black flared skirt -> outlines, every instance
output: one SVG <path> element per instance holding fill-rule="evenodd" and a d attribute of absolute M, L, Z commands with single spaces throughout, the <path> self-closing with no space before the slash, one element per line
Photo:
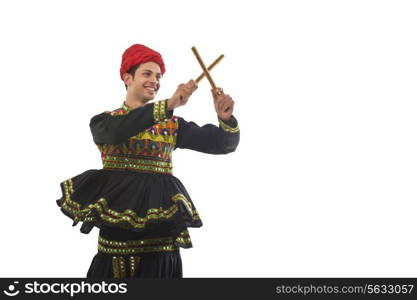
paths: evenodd
<path fill-rule="evenodd" d="M 145 173 L 125 170 L 94 169 L 88 170 L 61 183 L 62 197 L 56 201 L 63 213 L 74 221 L 73 226 L 82 221 L 81 233 L 89 233 L 93 227 L 120 229 L 148 236 L 162 231 L 174 239 L 175 246 L 186 248 L 193 247 L 188 232 L 187 227 L 202 227 L 202 222 L 194 205 L 183 184 L 175 176 L 168 174 Z"/>

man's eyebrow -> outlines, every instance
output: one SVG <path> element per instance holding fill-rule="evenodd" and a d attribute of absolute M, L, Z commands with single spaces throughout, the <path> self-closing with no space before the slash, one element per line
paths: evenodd
<path fill-rule="evenodd" d="M 153 71 L 148 69 L 144 69 L 143 71 L 147 71 L 153 73 Z M 161 75 L 162 77 L 162 73 L 156 73 L 157 75 Z"/>

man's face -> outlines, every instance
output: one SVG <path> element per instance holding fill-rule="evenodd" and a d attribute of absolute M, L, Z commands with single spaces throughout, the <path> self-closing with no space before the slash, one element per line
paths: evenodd
<path fill-rule="evenodd" d="M 137 100 L 138 98 L 141 102 L 146 103 L 151 100 L 153 100 L 160 86 L 160 80 L 162 76 L 160 67 L 157 63 L 153 62 L 148 62 L 140 65 L 136 70 L 134 80 L 130 74 L 125 75 L 125 83 L 128 87 L 128 92 L 130 89 Z"/>

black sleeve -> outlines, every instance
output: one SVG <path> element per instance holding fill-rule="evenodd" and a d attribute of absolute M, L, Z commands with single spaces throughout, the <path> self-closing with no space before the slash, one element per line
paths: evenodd
<path fill-rule="evenodd" d="M 161 121 L 171 117 L 173 112 L 167 110 L 167 100 L 162 100 L 134 109 L 123 115 L 111 115 L 111 113 L 105 112 L 97 115 L 92 118 L 90 122 L 90 128 L 94 141 L 97 145 L 104 144 L 119 144 L 142 131 Z"/>
<path fill-rule="evenodd" d="M 211 154 L 226 154 L 235 151 L 239 143 L 240 137 L 240 133 L 237 121 L 233 116 L 226 122 L 224 122 L 219 119 L 219 127 L 212 124 L 207 124 L 201 127 L 193 122 L 187 122 L 182 118 L 178 118 L 179 124 L 177 139 L 175 148 L 183 148 Z"/>

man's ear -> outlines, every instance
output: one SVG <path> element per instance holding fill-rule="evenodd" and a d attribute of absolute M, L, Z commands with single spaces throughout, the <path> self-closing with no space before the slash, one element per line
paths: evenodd
<path fill-rule="evenodd" d="M 127 73 L 126 72 L 123 76 L 123 80 L 125 84 L 125 85 L 129 86 L 131 83 L 133 79 L 131 74 Z"/>

